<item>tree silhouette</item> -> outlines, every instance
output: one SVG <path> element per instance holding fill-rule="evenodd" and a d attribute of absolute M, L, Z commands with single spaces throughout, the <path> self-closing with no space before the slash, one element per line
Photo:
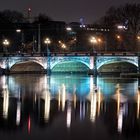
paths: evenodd
<path fill-rule="evenodd" d="M 125 27 L 124 31 L 123 33 L 124 37 L 128 43 L 131 47 L 135 48 L 135 50 L 137 49 L 136 40 L 136 38 L 140 31 L 140 4 L 128 4 L 128 3 L 124 5 L 119 7 L 113 7 L 109 8 L 109 9 L 106 13 L 104 17 L 102 17 L 101 22 L 101 24 L 103 24 L 111 28 L 112 30 L 117 31 L 117 25 L 121 25 Z"/>

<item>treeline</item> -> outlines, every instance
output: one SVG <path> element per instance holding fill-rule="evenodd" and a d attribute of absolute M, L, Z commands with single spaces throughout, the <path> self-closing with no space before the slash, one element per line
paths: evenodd
<path fill-rule="evenodd" d="M 14 51 L 20 48 L 27 50 L 26 47 L 31 48 L 30 50 L 33 50 L 33 46 L 36 51 L 37 51 L 39 27 L 38 24 L 43 24 L 40 28 L 41 46 L 42 51 L 45 51 L 45 46 L 43 43 L 44 36 L 49 37 L 55 41 L 50 45 L 51 51 L 62 51 L 59 47 L 58 41 L 60 40 L 65 43 L 67 43 L 67 47 L 62 49 L 68 51 L 91 51 L 93 46 L 89 42 L 89 36 L 93 35 L 94 36 L 101 36 L 103 40 L 104 44 L 103 46 L 96 45 L 97 49 L 100 47 L 107 47 L 106 48 L 107 51 L 140 51 L 140 4 L 133 3 L 129 3 L 116 7 L 110 7 L 102 18 L 95 23 L 89 25 L 95 27 L 106 27 L 111 30 L 108 32 L 103 32 L 98 33 L 98 31 L 87 31 L 85 28 L 81 30 L 75 28 L 68 34 L 65 30 L 66 22 L 59 22 L 53 21 L 53 19 L 49 17 L 45 14 L 40 14 L 36 17 L 32 18 L 24 15 L 21 12 L 8 10 L 0 11 L 0 44 L 2 47 L 2 41 L 5 37 L 11 39 L 11 45 L 8 51 Z M 19 36 L 15 31 L 19 27 L 22 31 L 22 35 Z M 1 47 L 0 50 L 3 51 Z M 100 50 L 105 50 L 104 48 Z M 78 25 L 80 24 L 75 23 Z"/>

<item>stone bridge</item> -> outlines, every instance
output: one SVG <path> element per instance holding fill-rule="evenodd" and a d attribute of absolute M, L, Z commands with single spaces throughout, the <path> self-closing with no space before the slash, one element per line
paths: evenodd
<path fill-rule="evenodd" d="M 71 71 L 78 72 L 95 71 L 99 71 L 100 68 L 106 65 L 112 64 L 125 63 L 132 65 L 139 71 L 139 55 L 135 54 L 128 54 L 124 53 L 118 54 L 111 53 L 113 54 L 99 54 L 101 53 L 91 55 L 91 54 L 86 53 L 80 54 L 75 53 L 77 54 L 51 54 L 48 56 L 37 54 L 31 55 L 27 54 L 21 55 L 16 55 L 0 56 L 0 68 L 4 70 L 7 70 L 15 72 L 18 71 L 42 71 L 47 72 L 47 70 L 58 72 L 66 72 Z"/>

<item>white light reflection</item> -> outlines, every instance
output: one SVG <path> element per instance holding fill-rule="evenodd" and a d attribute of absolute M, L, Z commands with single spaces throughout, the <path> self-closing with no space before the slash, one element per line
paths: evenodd
<path fill-rule="evenodd" d="M 60 110 L 61 100 L 60 88 L 58 91 L 58 110 Z"/>
<path fill-rule="evenodd" d="M 73 96 L 74 108 L 75 110 L 76 108 L 76 103 L 77 99 L 76 94 L 76 87 L 74 86 Z"/>
<path fill-rule="evenodd" d="M 51 99 L 49 90 L 48 89 L 45 93 L 45 104 L 44 117 L 45 121 L 48 122 L 50 114 L 50 99 Z"/>
<path fill-rule="evenodd" d="M 123 107 L 121 107 L 118 114 L 118 132 L 121 133 L 122 132 L 123 122 Z"/>
<path fill-rule="evenodd" d="M 116 87 L 116 92 L 114 96 L 114 99 L 117 100 L 117 111 L 118 123 L 117 121 L 118 125 L 118 132 L 121 133 L 122 133 L 123 121 L 123 115 L 125 112 L 126 108 L 125 103 L 127 100 L 127 98 L 123 95 L 122 95 L 120 91 L 121 89 L 120 84 L 117 84 Z"/>
<path fill-rule="evenodd" d="M 94 87 L 93 76 L 91 74 L 90 79 L 90 93 L 91 95 L 94 91 Z"/>
<path fill-rule="evenodd" d="M 16 117 L 16 125 L 19 125 L 20 124 L 21 114 L 21 104 L 18 100 L 17 104 L 17 108 Z"/>
<path fill-rule="evenodd" d="M 140 91 L 138 89 L 137 94 L 137 118 L 139 118 L 140 110 Z"/>
<path fill-rule="evenodd" d="M 66 88 L 64 84 L 62 84 L 62 111 L 64 111 L 65 107 L 66 95 Z"/>
<path fill-rule="evenodd" d="M 93 70 L 94 66 L 94 57 L 92 55 L 90 58 L 90 69 Z"/>
<path fill-rule="evenodd" d="M 71 115 L 72 111 L 71 107 L 71 103 L 70 102 L 67 108 L 67 117 L 66 122 L 67 120 L 66 124 L 67 122 L 67 128 L 70 128 L 71 124 Z"/>
<path fill-rule="evenodd" d="M 93 123 L 95 121 L 96 115 L 96 107 L 97 97 L 95 96 L 98 96 L 94 93 L 95 94 L 91 94 L 91 101 L 90 114 L 90 119 Z"/>
<path fill-rule="evenodd" d="M 101 102 L 101 91 L 99 87 L 98 89 L 98 93 L 97 91 L 98 99 L 98 117 L 100 114 Z"/>
<path fill-rule="evenodd" d="M 17 103 L 17 107 L 16 118 L 16 125 L 19 125 L 20 124 L 21 114 L 21 108 L 20 95 L 20 88 L 19 90 L 18 99 Z"/>
<path fill-rule="evenodd" d="M 73 95 L 74 105 L 74 109 L 76 109 L 76 103 L 77 99 L 76 94 Z"/>
<path fill-rule="evenodd" d="M 6 120 L 8 116 L 9 100 L 9 96 L 8 85 L 5 85 L 5 88 L 3 90 L 3 116 Z"/>

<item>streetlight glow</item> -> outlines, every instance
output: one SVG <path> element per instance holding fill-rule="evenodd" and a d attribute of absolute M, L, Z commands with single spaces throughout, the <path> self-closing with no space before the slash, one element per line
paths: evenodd
<path fill-rule="evenodd" d="M 47 45 L 51 43 L 50 39 L 48 38 L 47 37 L 44 41 L 45 45 L 46 43 Z"/>
<path fill-rule="evenodd" d="M 10 44 L 9 40 L 5 39 L 3 41 L 3 45 L 6 46 L 8 46 Z"/>
<path fill-rule="evenodd" d="M 119 41 L 121 38 L 121 37 L 122 36 L 118 35 L 116 36 Z"/>
<path fill-rule="evenodd" d="M 21 29 L 16 29 L 16 32 L 19 33 L 21 32 Z"/>
<path fill-rule="evenodd" d="M 139 40 L 140 42 L 140 36 L 137 36 L 137 40 Z"/>
<path fill-rule="evenodd" d="M 97 43 L 97 39 L 95 37 L 91 37 L 90 40 L 91 43 L 95 43 L 96 44 Z"/>
<path fill-rule="evenodd" d="M 68 31 L 72 31 L 72 28 L 70 27 L 66 27 L 67 32 Z"/>

